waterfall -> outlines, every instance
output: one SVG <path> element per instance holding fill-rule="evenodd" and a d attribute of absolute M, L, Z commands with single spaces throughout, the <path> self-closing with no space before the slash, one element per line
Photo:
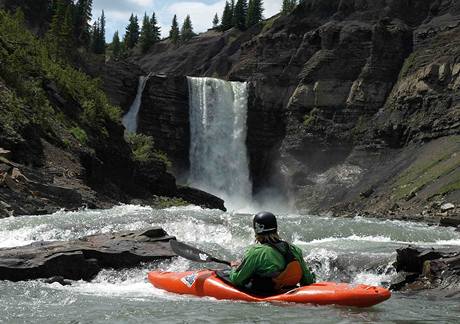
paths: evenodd
<path fill-rule="evenodd" d="M 190 165 L 189 184 L 223 198 L 228 208 L 235 210 L 239 210 L 247 206 L 251 200 L 252 186 L 249 177 L 249 161 L 245 142 L 247 131 L 246 123 L 247 119 L 247 104 L 248 98 L 247 83 L 235 82 L 228 82 L 223 80 L 211 78 L 200 78 L 188 77 L 191 140 L 190 149 Z"/>
<path fill-rule="evenodd" d="M 129 112 L 124 115 L 122 119 L 122 123 L 127 131 L 131 133 L 136 133 L 138 124 L 138 115 L 140 108 L 142 100 L 142 94 L 147 82 L 151 75 L 150 73 L 146 76 L 140 76 L 138 86 L 136 98 L 130 107 Z"/>

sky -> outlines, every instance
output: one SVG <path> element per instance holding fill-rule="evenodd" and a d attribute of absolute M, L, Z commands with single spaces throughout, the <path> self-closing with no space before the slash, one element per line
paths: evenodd
<path fill-rule="evenodd" d="M 155 12 L 161 31 L 163 37 L 168 36 L 173 16 L 177 14 L 180 26 L 188 13 L 191 17 L 193 28 L 196 33 L 203 32 L 212 27 L 212 21 L 216 12 L 220 18 L 224 8 L 225 0 L 93 0 L 93 19 L 97 19 L 101 14 L 103 9 L 106 17 L 106 34 L 107 42 L 111 42 L 114 33 L 117 29 L 122 37 L 132 12 L 139 17 L 140 27 L 145 11 L 150 16 Z M 268 18 L 276 14 L 280 11 L 282 0 L 264 0 L 264 17 Z"/>

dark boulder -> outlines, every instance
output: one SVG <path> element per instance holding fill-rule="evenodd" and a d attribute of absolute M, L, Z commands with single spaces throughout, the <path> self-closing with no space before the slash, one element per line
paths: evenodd
<path fill-rule="evenodd" d="M 177 193 L 177 197 L 196 205 L 203 207 L 203 208 L 218 209 L 225 211 L 227 210 L 224 206 L 224 200 L 201 190 L 189 187 L 182 186 L 178 186 Z"/>
<path fill-rule="evenodd" d="M 105 268 L 119 269 L 138 266 L 141 262 L 152 262 L 167 259 L 175 256 L 170 247 L 169 240 L 173 238 L 160 228 L 152 228 L 147 230 L 137 231 L 129 231 L 88 236 L 75 241 L 63 242 L 37 242 L 27 246 L 10 248 L 0 249 L 0 280 L 18 281 L 42 278 L 49 278 L 52 282 L 57 281 L 66 284 L 65 279 L 76 280 L 90 280 L 100 271 Z"/>
<path fill-rule="evenodd" d="M 391 288 L 394 290 L 409 290 L 432 289 L 441 289 L 457 287 L 460 283 L 460 250 L 451 248 L 434 249 L 415 247 L 408 247 L 397 250 L 397 260 L 395 264 L 396 270 L 399 274 L 397 278 L 392 284 Z"/>

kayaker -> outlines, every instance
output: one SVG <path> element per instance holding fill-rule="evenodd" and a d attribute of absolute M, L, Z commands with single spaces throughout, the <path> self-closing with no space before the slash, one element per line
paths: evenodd
<path fill-rule="evenodd" d="M 302 286 L 309 285 L 315 282 L 315 275 L 307 266 L 303 258 L 301 249 L 280 239 L 277 229 L 277 223 L 275 215 L 270 212 L 258 212 L 253 219 L 253 226 L 257 244 L 251 247 L 247 250 L 241 263 L 239 262 L 232 262 L 232 269 L 229 275 L 229 281 L 237 287 L 260 293 L 273 293 L 287 288 L 291 288 L 299 284 Z"/>

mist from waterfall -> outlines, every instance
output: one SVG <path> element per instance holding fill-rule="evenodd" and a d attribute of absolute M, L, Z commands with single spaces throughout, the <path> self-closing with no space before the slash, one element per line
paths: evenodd
<path fill-rule="evenodd" d="M 247 125 L 247 108 L 248 96 L 247 83 L 226 81 L 212 78 L 202 78 L 188 77 L 191 140 L 190 149 L 190 164 L 189 185 L 211 193 L 224 199 L 226 207 L 232 210 L 243 210 L 251 204 L 252 196 L 252 187 L 249 177 L 249 162 L 246 145 Z"/>
<path fill-rule="evenodd" d="M 136 97 L 131 106 L 128 112 L 124 115 L 122 119 L 122 123 L 124 126 L 127 132 L 132 133 L 136 133 L 138 125 L 138 115 L 142 101 L 142 96 L 147 82 L 150 77 L 150 74 L 146 76 L 140 76 L 138 86 L 137 93 Z"/>

